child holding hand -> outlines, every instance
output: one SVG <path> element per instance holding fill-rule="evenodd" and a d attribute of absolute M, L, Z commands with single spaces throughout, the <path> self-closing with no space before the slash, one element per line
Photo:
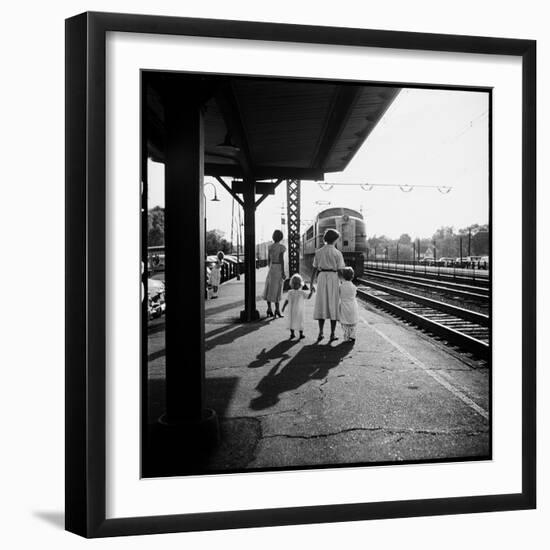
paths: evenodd
<path fill-rule="evenodd" d="M 303 285 L 303 278 L 298 274 L 294 274 L 290 280 L 290 289 L 287 294 L 287 296 L 282 309 L 284 311 L 288 304 L 289 310 L 287 317 L 288 328 L 290 329 L 290 339 L 295 338 L 295 331 L 298 330 L 300 339 L 305 337 L 303 332 L 304 328 L 304 317 L 305 299 L 309 299 L 314 291 L 313 287 L 309 293 L 302 289 Z"/>
<path fill-rule="evenodd" d="M 345 267 L 342 271 L 343 281 L 339 288 L 340 301 L 339 312 L 340 321 L 343 331 L 345 341 L 353 343 L 356 337 L 356 325 L 358 321 L 358 307 L 356 297 L 357 290 L 355 285 L 353 284 L 354 272 L 353 268 L 349 267 Z"/>

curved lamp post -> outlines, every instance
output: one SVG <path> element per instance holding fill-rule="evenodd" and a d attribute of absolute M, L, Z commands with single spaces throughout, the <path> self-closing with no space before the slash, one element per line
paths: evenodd
<path fill-rule="evenodd" d="M 204 238 L 205 254 L 206 252 L 207 229 L 206 203 L 206 195 L 203 189 L 204 207 Z M 205 188 L 210 185 L 214 188 L 214 196 L 211 200 L 211 202 L 220 202 L 220 200 L 217 196 L 217 189 L 215 185 L 211 182 L 205 182 L 203 188 Z"/>

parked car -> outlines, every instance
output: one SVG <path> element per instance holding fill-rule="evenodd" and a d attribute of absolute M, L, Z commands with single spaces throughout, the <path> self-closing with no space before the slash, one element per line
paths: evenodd
<path fill-rule="evenodd" d="M 469 256 L 465 258 L 468 263 L 472 264 L 476 263 L 476 264 L 481 261 L 481 256 Z"/>
<path fill-rule="evenodd" d="M 165 286 L 162 280 L 148 278 L 148 319 L 151 320 L 160 317 L 165 311 Z"/>
<path fill-rule="evenodd" d="M 447 257 L 440 257 L 438 261 L 439 265 L 449 267 L 453 265 L 455 260 L 453 259 L 455 258 Z"/>
<path fill-rule="evenodd" d="M 149 252 L 148 257 L 148 271 L 151 272 L 164 271 L 165 267 L 165 254 L 163 250 L 158 252 Z"/>

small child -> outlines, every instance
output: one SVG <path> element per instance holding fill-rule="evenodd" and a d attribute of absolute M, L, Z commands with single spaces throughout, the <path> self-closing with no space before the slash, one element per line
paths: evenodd
<path fill-rule="evenodd" d="M 299 338 L 302 339 L 305 337 L 303 332 L 304 322 L 304 313 L 305 299 L 309 299 L 313 291 L 309 292 L 302 289 L 303 285 L 303 278 L 298 274 L 294 274 L 290 280 L 290 288 L 282 308 L 283 312 L 288 304 L 289 306 L 289 313 L 287 317 L 288 328 L 290 329 L 290 337 L 292 340 L 295 336 L 295 330 L 299 330 Z"/>
<path fill-rule="evenodd" d="M 210 279 L 210 284 L 212 288 L 211 298 L 214 299 L 218 298 L 218 290 L 221 283 L 222 267 L 225 255 L 220 250 L 217 254 L 217 260 L 211 268 Z"/>
<path fill-rule="evenodd" d="M 356 326 L 358 319 L 358 308 L 356 298 L 357 287 L 352 283 L 354 276 L 354 270 L 350 267 L 345 267 L 342 271 L 343 281 L 339 288 L 340 298 L 340 322 L 342 326 L 345 341 L 350 342 L 354 342 L 356 337 Z"/>

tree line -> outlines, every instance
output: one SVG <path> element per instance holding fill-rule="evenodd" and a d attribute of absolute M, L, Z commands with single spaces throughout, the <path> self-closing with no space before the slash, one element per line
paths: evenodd
<path fill-rule="evenodd" d="M 165 243 L 164 239 L 165 227 L 165 216 L 164 207 L 156 206 L 148 210 L 148 246 L 163 246 Z M 211 255 L 215 254 L 219 251 L 226 253 L 231 253 L 231 242 L 224 238 L 224 232 L 217 229 L 206 231 L 206 254 Z"/>
<path fill-rule="evenodd" d="M 414 255 L 418 258 L 423 258 L 426 254 L 434 256 L 439 259 L 443 257 L 454 258 L 470 256 L 485 256 L 489 254 L 489 234 L 488 225 L 474 224 L 457 230 L 452 226 L 444 226 L 438 229 L 431 237 L 413 238 L 407 233 L 402 234 L 398 239 L 392 239 L 382 235 L 373 235 L 367 239 L 368 254 L 370 258 L 412 260 Z"/>

